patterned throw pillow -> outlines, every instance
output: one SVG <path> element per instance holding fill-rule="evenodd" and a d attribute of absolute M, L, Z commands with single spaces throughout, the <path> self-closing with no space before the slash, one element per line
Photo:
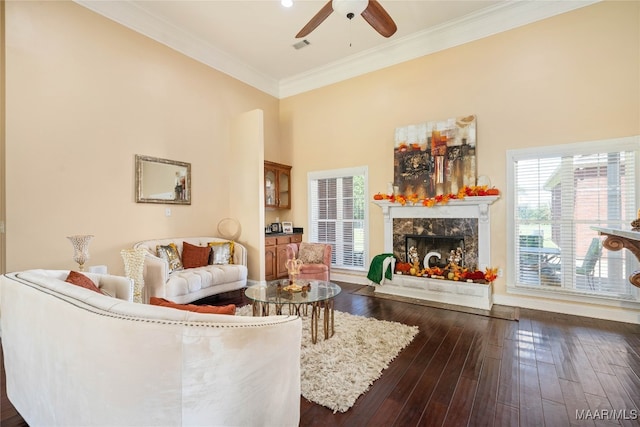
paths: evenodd
<path fill-rule="evenodd" d="M 211 247 L 212 255 L 210 264 L 216 264 L 220 265 L 229 264 L 233 264 L 234 246 L 234 241 L 217 241 L 208 243 L 208 246 Z"/>
<path fill-rule="evenodd" d="M 100 290 L 89 277 L 86 276 L 81 273 L 74 271 L 70 271 L 65 281 L 66 282 L 76 285 L 80 287 L 94 291 L 101 294 L 103 293 Z"/>
<path fill-rule="evenodd" d="M 171 272 L 184 269 L 178 252 L 177 246 L 173 243 L 171 243 L 167 245 L 158 245 L 156 248 L 158 257 L 163 259 L 168 262 L 169 266 L 169 271 Z"/>
<path fill-rule="evenodd" d="M 232 304 L 221 306 L 186 304 L 178 304 L 162 298 L 150 297 L 150 304 L 183 310 L 201 313 L 235 315 L 236 305 Z"/>
<path fill-rule="evenodd" d="M 299 247 L 298 258 L 305 264 L 321 264 L 324 262 L 324 258 L 325 244 L 314 243 L 310 243 L 302 242 Z"/>
<path fill-rule="evenodd" d="M 210 247 L 206 246 L 203 247 L 190 244 L 187 242 L 183 242 L 182 264 L 184 268 L 193 268 L 200 267 L 208 265 L 211 249 Z"/>

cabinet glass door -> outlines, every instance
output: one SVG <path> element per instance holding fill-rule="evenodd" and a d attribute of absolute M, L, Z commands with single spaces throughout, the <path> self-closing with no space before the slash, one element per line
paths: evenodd
<path fill-rule="evenodd" d="M 276 176 L 275 171 L 271 170 L 265 170 L 265 206 L 277 206 L 276 187 Z"/>
<path fill-rule="evenodd" d="M 279 171 L 278 182 L 279 186 L 278 190 L 279 190 L 278 206 L 283 208 L 290 207 L 289 192 L 289 185 L 290 187 L 289 178 L 289 173 L 285 171 Z"/>

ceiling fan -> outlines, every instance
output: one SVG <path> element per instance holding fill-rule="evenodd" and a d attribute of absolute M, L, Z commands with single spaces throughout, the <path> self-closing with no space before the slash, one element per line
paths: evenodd
<path fill-rule="evenodd" d="M 296 38 L 304 37 L 308 35 L 326 19 L 334 10 L 350 19 L 359 14 L 379 33 L 383 36 L 388 38 L 396 32 L 397 28 L 393 20 L 390 16 L 377 0 L 329 0 L 322 8 L 297 34 Z"/>

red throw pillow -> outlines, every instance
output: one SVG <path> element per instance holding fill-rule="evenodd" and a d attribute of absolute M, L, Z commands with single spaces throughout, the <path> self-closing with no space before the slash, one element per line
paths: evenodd
<path fill-rule="evenodd" d="M 191 304 L 178 304 L 162 298 L 150 297 L 150 304 L 155 305 L 179 309 L 182 310 L 201 313 L 218 314 L 224 314 L 235 315 L 236 308 L 235 304 L 231 304 L 223 306 L 199 305 Z"/>
<path fill-rule="evenodd" d="M 78 272 L 70 271 L 69 274 L 65 280 L 67 282 L 96 292 L 102 294 L 100 290 L 94 283 L 90 278 Z"/>
<path fill-rule="evenodd" d="M 200 267 L 208 265 L 209 257 L 211 252 L 211 248 L 207 246 L 202 247 L 183 242 L 182 263 L 184 268 L 193 268 Z"/>

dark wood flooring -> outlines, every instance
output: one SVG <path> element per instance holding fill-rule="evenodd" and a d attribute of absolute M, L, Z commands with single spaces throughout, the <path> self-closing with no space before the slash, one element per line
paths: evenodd
<path fill-rule="evenodd" d="M 550 426 L 640 426 L 640 325 L 629 324 L 522 309 L 519 321 L 504 320 L 354 294 L 361 286 L 343 284 L 343 291 L 336 299 L 336 310 L 419 326 L 420 331 L 412 343 L 400 353 L 366 394 L 362 395 L 351 409 L 344 413 L 334 413 L 326 408 L 301 399 L 301 426 Z M 7 400 L 2 370 L 0 426 L 5 427 L 26 425 Z M 240 291 L 211 298 L 206 302 L 248 304 Z"/>

